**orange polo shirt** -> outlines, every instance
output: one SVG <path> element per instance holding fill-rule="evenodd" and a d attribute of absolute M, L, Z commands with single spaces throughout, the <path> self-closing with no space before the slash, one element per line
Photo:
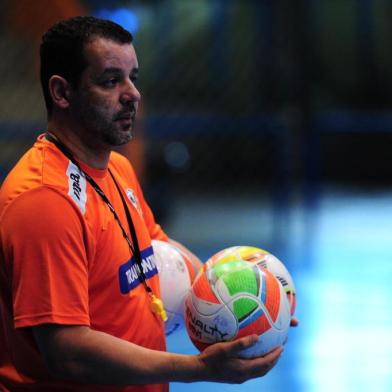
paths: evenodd
<path fill-rule="evenodd" d="M 167 391 L 168 385 L 160 384 L 121 388 L 90 386 L 54 381 L 47 372 L 29 327 L 49 323 L 68 325 L 84 325 L 145 347 L 157 350 L 165 350 L 165 337 L 162 321 L 150 311 L 150 300 L 135 271 L 135 261 L 112 213 L 74 164 L 59 151 L 56 146 L 40 136 L 34 145 L 19 161 L 3 183 L 0 195 L 0 390 L 25 391 L 143 391 L 154 392 Z M 159 280 L 151 245 L 151 239 L 167 240 L 167 236 L 155 221 L 152 213 L 146 202 L 134 172 L 128 160 L 117 153 L 111 153 L 109 166 L 126 199 L 136 230 L 143 261 L 143 269 L 154 292 L 159 295 Z M 95 180 L 110 200 L 129 235 L 128 225 L 122 202 L 108 170 L 96 170 L 81 164 L 82 168 Z"/>

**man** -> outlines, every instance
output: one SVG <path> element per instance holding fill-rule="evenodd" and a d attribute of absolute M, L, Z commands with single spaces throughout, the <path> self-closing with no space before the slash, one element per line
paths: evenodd
<path fill-rule="evenodd" d="M 166 391 L 170 381 L 211 381 L 237 383 L 266 374 L 276 363 L 283 349 L 279 348 L 264 357 L 248 360 L 237 359 L 238 352 L 256 343 L 257 337 L 252 336 L 236 341 L 212 345 L 199 355 L 183 355 L 166 352 L 157 268 L 151 261 L 151 239 L 171 241 L 156 222 L 145 200 L 131 165 L 112 148 L 131 141 L 135 116 L 141 96 L 136 86 L 138 63 L 130 34 L 114 23 L 90 17 L 77 17 L 56 24 L 44 35 L 41 46 L 41 81 L 48 114 L 47 131 L 20 160 L 3 183 L 0 195 L 0 315 L 0 389 L 7 391 Z"/>

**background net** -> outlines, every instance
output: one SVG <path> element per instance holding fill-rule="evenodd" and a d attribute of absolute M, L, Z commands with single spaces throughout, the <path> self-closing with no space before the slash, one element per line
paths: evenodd
<path fill-rule="evenodd" d="M 199 208 L 230 206 L 234 203 L 270 205 L 275 213 L 273 222 L 284 221 L 285 208 L 294 202 L 312 205 L 325 184 L 334 183 L 364 187 L 390 185 L 392 167 L 389 162 L 392 122 L 391 108 L 392 57 L 390 48 L 392 6 L 389 0 L 331 0 L 324 2 L 309 0 L 242 1 L 204 0 L 119 1 L 3 0 L 1 4 L 0 45 L 2 56 L 0 67 L 2 77 L 0 115 L 0 178 L 3 179 L 9 169 L 45 127 L 46 116 L 38 78 L 38 48 L 42 32 L 59 19 L 79 14 L 91 14 L 114 20 L 133 32 L 140 65 L 139 87 L 143 95 L 136 140 L 122 151 L 134 162 L 144 184 L 147 196 L 160 219 L 169 221 L 177 206 L 195 203 L 208 195 L 210 200 Z"/>

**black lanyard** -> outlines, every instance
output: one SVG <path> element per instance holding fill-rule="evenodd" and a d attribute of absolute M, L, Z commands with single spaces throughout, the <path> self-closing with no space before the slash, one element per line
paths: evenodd
<path fill-rule="evenodd" d="M 133 255 L 136 262 L 138 276 L 152 300 L 151 307 L 153 312 L 159 314 L 164 321 L 166 321 L 167 317 L 163 307 L 162 301 L 154 295 L 152 290 L 147 282 L 147 278 L 143 270 L 142 258 L 134 224 L 124 196 L 113 174 L 109 168 L 108 169 L 122 201 L 132 239 L 132 243 L 130 240 L 112 204 L 101 188 L 91 176 L 83 170 L 75 159 L 71 151 L 59 140 L 55 136 L 48 132 L 46 132 L 45 136 L 47 140 L 55 144 L 58 149 L 75 165 L 108 207 L 112 213 L 120 228 L 123 236 L 127 243 L 131 252 Z"/>

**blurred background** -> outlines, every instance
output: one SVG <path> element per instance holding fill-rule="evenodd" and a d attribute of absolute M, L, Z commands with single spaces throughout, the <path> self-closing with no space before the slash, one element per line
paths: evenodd
<path fill-rule="evenodd" d="M 305 391 L 392 391 L 392 324 L 391 305 L 392 252 L 390 238 L 392 231 L 392 47 L 392 2 L 388 0 L 154 0 L 0 0 L 1 87 L 0 92 L 0 180 L 44 129 L 46 117 L 38 76 L 38 49 L 41 35 L 53 23 L 66 17 L 89 14 L 114 20 L 133 33 L 141 71 L 139 86 L 143 96 L 136 139 L 121 151 L 134 163 L 156 216 L 169 235 L 184 243 L 204 261 L 215 252 L 231 245 L 253 245 L 269 250 L 286 264 L 296 282 L 299 326 L 291 329 L 283 358 L 267 377 L 236 386 L 209 383 L 173 384 L 171 391 Z M 169 349 L 179 352 L 196 352 L 183 330 L 169 336 Z"/>

